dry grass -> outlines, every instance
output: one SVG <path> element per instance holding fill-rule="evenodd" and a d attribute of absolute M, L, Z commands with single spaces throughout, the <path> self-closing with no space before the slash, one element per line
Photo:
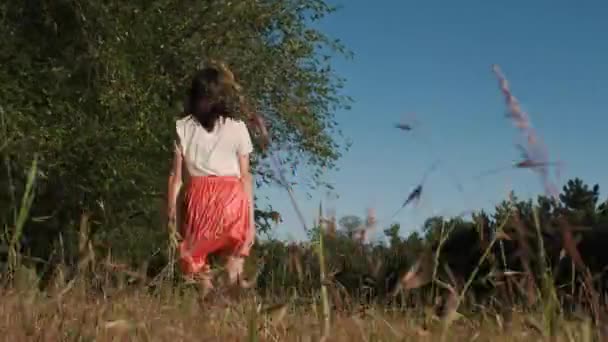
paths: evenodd
<path fill-rule="evenodd" d="M 92 294 L 81 286 L 76 285 L 62 298 L 26 288 L 2 290 L 0 294 L 0 332 L 5 341 L 254 341 L 318 341 L 322 327 L 322 309 L 311 299 L 296 299 L 287 305 L 276 305 L 267 309 L 267 304 L 252 292 L 242 295 L 240 300 L 225 304 L 201 303 L 195 290 L 186 288 L 180 290 L 168 288 L 155 292 L 136 287 L 104 292 L 112 295 Z M 426 310 L 411 309 L 390 312 L 383 307 L 363 309 L 353 314 L 340 314 L 332 312 L 332 329 L 326 341 L 431 341 L 440 340 L 443 334 L 444 324 Z M 469 317 L 461 316 L 450 327 L 445 337 L 447 341 L 489 341 L 546 340 L 541 325 L 542 315 L 514 313 L 508 326 L 499 316 L 490 312 L 482 312 Z M 589 321 L 562 321 L 552 341 L 591 341 L 591 327 Z"/>

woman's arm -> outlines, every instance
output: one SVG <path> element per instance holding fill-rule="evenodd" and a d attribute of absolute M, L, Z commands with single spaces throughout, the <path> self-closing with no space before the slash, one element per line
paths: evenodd
<path fill-rule="evenodd" d="M 246 245 L 251 246 L 255 237 L 255 225 L 254 206 L 253 183 L 253 179 L 252 174 L 250 170 L 250 154 L 245 154 L 243 155 L 239 155 L 239 163 L 241 178 L 240 178 L 245 192 L 249 198 L 250 214 L 250 221 L 251 227 Z"/>
<path fill-rule="evenodd" d="M 168 178 L 168 184 L 167 211 L 169 222 L 173 224 L 173 229 L 176 222 L 177 206 L 177 198 L 182 186 L 182 155 L 181 150 L 177 143 L 175 143 L 174 146 L 173 160 L 170 172 Z"/>

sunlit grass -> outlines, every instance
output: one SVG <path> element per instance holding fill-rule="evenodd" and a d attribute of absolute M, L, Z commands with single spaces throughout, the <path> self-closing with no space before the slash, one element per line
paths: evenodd
<path fill-rule="evenodd" d="M 3 290 L 0 294 L 0 328 L 6 341 L 176 341 L 249 340 L 270 341 L 318 341 L 321 335 L 323 322 L 316 313 L 312 301 L 301 300 L 298 304 L 288 304 L 279 315 L 276 307 L 266 310 L 262 299 L 252 293 L 244 294 L 241 300 L 226 306 L 199 304 L 196 291 L 186 289 L 180 293 L 154 294 L 140 287 L 108 297 L 75 291 L 59 300 L 37 292 L 14 289 Z M 390 312 L 383 307 L 370 307 L 351 314 L 337 313 L 332 316 L 332 328 L 327 340 L 336 341 L 400 341 L 437 340 L 441 337 L 444 327 L 439 319 L 427 316 L 423 310 L 413 308 L 403 311 Z M 448 341 L 499 341 L 542 340 L 544 333 L 541 325 L 543 313 L 515 313 L 508 329 L 497 314 L 486 312 L 472 316 L 464 315 L 451 324 L 447 337 Z M 591 327 L 588 321 L 562 321 L 557 326 L 554 337 L 558 341 L 591 341 Z"/>
<path fill-rule="evenodd" d="M 404 307 L 396 307 L 375 302 L 364 306 L 365 299 L 345 296 L 346 305 L 332 307 L 329 294 L 335 287 L 333 275 L 328 274 L 327 246 L 323 234 L 318 234 L 312 249 L 317 261 L 318 283 L 303 294 L 285 286 L 280 293 L 267 293 L 264 297 L 254 289 L 241 289 L 238 294 L 229 291 L 212 294 L 204 300 L 194 286 L 189 286 L 173 280 L 172 257 L 161 277 L 152 282 L 148 280 L 146 272 L 112 268 L 113 260 L 97 260 L 91 244 L 87 214 L 82 215 L 79 230 L 79 246 L 77 267 L 68 282 L 62 270 L 70 267 L 58 265 L 46 291 L 40 291 L 40 277 L 20 255 L 18 244 L 33 200 L 36 166 L 35 160 L 29 172 L 21 204 L 16 207 L 15 224 L 7 241 L 9 246 L 7 269 L 3 276 L 5 286 L 0 289 L 0 329 L 6 341 L 232 341 L 420 341 L 515 341 L 520 340 L 591 341 L 598 333 L 589 318 L 567 319 L 560 312 L 550 271 L 543 262 L 541 283 L 538 289 L 541 305 L 518 310 L 517 305 L 507 319 L 492 306 L 473 312 L 461 306 L 477 272 L 501 234 L 496 234 L 484 251 L 474 271 L 461 289 L 436 279 L 440 249 L 452 231 L 452 227 L 444 227 L 438 248 L 435 252 L 431 283 L 451 290 L 454 301 L 441 318 L 435 312 L 424 300 Z M 540 223 L 535 212 L 535 224 L 540 244 L 539 258 L 544 261 L 545 253 L 540 234 Z M 310 258 L 305 266 L 309 272 L 313 269 Z M 504 223 L 496 231 L 501 233 Z"/>

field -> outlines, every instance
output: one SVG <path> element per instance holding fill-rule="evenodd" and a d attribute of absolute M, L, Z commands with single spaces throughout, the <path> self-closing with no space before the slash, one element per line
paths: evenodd
<path fill-rule="evenodd" d="M 562 215 L 548 216 L 530 202 L 512 199 L 498 207 L 492 219 L 482 215 L 470 222 L 462 218 L 428 219 L 423 238 L 415 231 L 406 238 L 399 237 L 397 226 L 384 230 L 391 244 L 374 244 L 356 239 L 349 231 L 337 230 L 335 217 L 314 228 L 309 241 L 296 244 L 275 240 L 258 241 L 246 265 L 246 277 L 254 287 L 227 289 L 221 286 L 222 277 L 216 277 L 218 290 L 203 296 L 195 284 L 186 282 L 175 268 L 175 255 L 171 247 L 160 250 L 149 259 L 126 263 L 113 255 L 113 248 L 101 245 L 90 231 L 90 216 L 83 213 L 79 225 L 76 258 L 68 263 L 60 261 L 67 251 L 59 249 L 47 260 L 38 259 L 17 248 L 23 225 L 27 220 L 29 192 L 25 192 L 15 232 L 8 245 L 0 297 L 0 330 L 7 341 L 170 341 L 420 341 L 512 341 L 519 340 L 592 341 L 604 338 L 605 305 L 603 243 L 606 237 L 604 209 L 596 210 L 594 218 L 597 229 L 575 232 L 577 239 L 572 250 L 559 232 L 541 224 L 562 222 Z M 564 188 L 564 193 L 583 192 L 588 188 L 579 180 L 572 180 Z"/>
<path fill-rule="evenodd" d="M 0 312 L 0 331 L 5 341 L 254 341 L 318 341 L 320 336 L 319 315 L 315 313 L 315 305 L 288 305 L 259 312 L 257 308 L 263 299 L 247 294 L 237 303 L 200 303 L 197 293 L 193 291 L 177 294 L 168 291 L 155 294 L 140 288 L 120 290 L 106 297 L 85 295 L 77 286 L 60 298 L 29 291 L 5 290 L 1 293 Z M 457 319 L 447 330 L 441 321 L 429 313 L 414 309 L 392 312 L 380 307 L 372 307 L 350 314 L 332 313 L 331 331 L 327 341 L 441 341 L 492 341 L 545 340 L 541 314 L 515 312 L 510 323 L 503 322 L 500 317 L 487 312 Z M 559 321 L 559 328 L 553 336 L 552 341 L 592 341 L 593 332 L 590 322 L 581 320 Z"/>
<path fill-rule="evenodd" d="M 201 305 L 195 293 L 150 295 L 145 289 L 131 289 L 105 298 L 101 296 L 86 296 L 76 291 L 59 299 L 35 293 L 12 290 L 3 290 L 0 308 L 0 330 L 7 341 L 215 341 L 317 341 L 320 335 L 319 320 L 313 306 L 289 306 L 257 313 L 257 307 L 261 299 L 254 296 L 245 297 L 242 302 L 222 305 Z M 388 312 L 382 308 L 362 308 L 360 312 L 349 315 L 337 314 L 332 318 L 331 332 L 327 341 L 439 341 L 443 337 L 447 341 L 498 341 L 543 340 L 542 316 L 529 313 L 514 313 L 511 324 L 506 324 L 497 316 L 487 313 L 457 319 L 447 331 L 442 322 L 423 311 L 409 310 L 401 312 Z M 592 331 L 590 323 L 582 319 L 578 321 L 561 321 L 552 341 L 591 341 Z"/>
<path fill-rule="evenodd" d="M 378 299 L 350 296 L 335 297 L 336 281 L 328 274 L 320 292 L 314 285 L 319 279 L 302 279 L 293 286 L 286 284 L 288 271 L 281 276 L 281 267 L 272 270 L 271 283 L 265 282 L 263 273 L 258 273 L 258 285 L 265 286 L 267 290 L 237 288 L 218 290 L 203 296 L 195 284 L 184 282 L 178 277 L 169 280 L 170 268 L 166 267 L 150 280 L 145 269 L 132 270 L 107 260 L 94 263 L 94 257 L 79 263 L 80 269 L 67 280 L 68 267 L 58 266 L 46 282 L 44 291 L 40 291 L 41 279 L 32 269 L 22 266 L 14 270 L 11 286 L 5 286 L 0 295 L 0 331 L 6 341 L 305 341 L 512 341 L 522 340 L 543 341 L 593 341 L 599 333 L 589 316 L 581 311 L 567 313 L 554 307 L 549 297 L 533 306 L 515 305 L 505 311 L 494 305 L 466 304 L 444 315 L 423 296 L 411 296 L 406 305 L 387 304 Z M 305 256 L 301 256 L 306 275 L 315 269 Z M 323 310 L 331 307 L 329 326 L 324 319 Z"/>

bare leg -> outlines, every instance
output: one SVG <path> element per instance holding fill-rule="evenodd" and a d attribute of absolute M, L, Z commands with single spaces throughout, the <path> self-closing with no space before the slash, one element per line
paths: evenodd
<path fill-rule="evenodd" d="M 226 265 L 226 269 L 228 277 L 228 286 L 232 286 L 240 282 L 243 278 L 243 273 L 244 259 L 243 257 L 231 255 L 227 257 Z"/>
<path fill-rule="evenodd" d="M 212 280 L 212 274 L 209 265 L 205 265 L 203 269 L 201 271 L 199 276 L 200 278 L 199 282 L 201 291 L 204 298 L 207 294 L 214 288 Z"/>

